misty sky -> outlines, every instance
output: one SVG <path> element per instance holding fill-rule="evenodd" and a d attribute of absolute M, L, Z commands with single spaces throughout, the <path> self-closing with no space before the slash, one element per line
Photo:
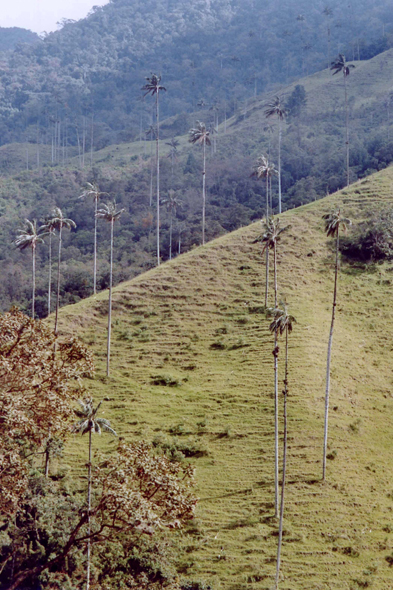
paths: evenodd
<path fill-rule="evenodd" d="M 54 31 L 59 27 L 55 24 L 63 18 L 78 20 L 86 16 L 92 7 L 96 5 L 101 6 L 107 3 L 109 0 L 2 0 L 0 12 L 0 27 L 12 27 L 16 26 L 28 29 L 38 33 Z"/>

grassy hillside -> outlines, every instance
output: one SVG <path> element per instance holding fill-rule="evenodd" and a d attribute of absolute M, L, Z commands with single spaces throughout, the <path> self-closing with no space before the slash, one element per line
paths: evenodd
<path fill-rule="evenodd" d="M 273 506 L 273 343 L 261 307 L 263 303 L 264 271 L 259 245 L 252 243 L 260 230 L 259 222 L 209 243 L 115 288 L 112 375 L 105 378 L 105 344 L 107 313 L 107 291 L 61 311 L 62 333 L 78 333 L 95 349 L 98 379 L 90 387 L 97 399 L 104 399 L 103 411 L 124 439 L 143 438 L 193 456 L 200 500 L 194 525 L 181 539 L 184 551 L 180 569 L 190 577 L 207 580 L 215 590 L 270 589 L 273 582 L 277 540 Z M 376 266 L 343 263 L 339 287 L 339 302 L 333 352 L 328 473 L 326 484 L 321 482 L 325 362 L 331 307 L 333 272 L 331 244 L 324 235 L 321 216 L 337 204 L 356 223 L 369 216 L 370 209 L 392 203 L 393 169 L 388 169 L 341 192 L 282 215 L 282 222 L 292 226 L 279 247 L 279 289 L 298 321 L 290 341 L 289 411 L 289 463 L 281 590 L 339 590 L 371 587 L 380 590 L 393 587 L 393 571 L 385 557 L 392 555 L 393 464 L 391 460 L 392 360 L 392 334 L 391 267 L 386 263 Z M 68 465 L 83 465 L 88 448 L 76 439 L 66 458 Z M 107 450 L 115 444 L 102 437 L 94 445 Z"/>

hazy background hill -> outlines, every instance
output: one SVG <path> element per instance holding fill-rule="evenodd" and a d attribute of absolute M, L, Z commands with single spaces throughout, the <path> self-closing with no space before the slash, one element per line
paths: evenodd
<path fill-rule="evenodd" d="M 17 27 L 0 27 L 0 52 L 8 51 L 15 49 L 17 45 L 21 44 L 26 43 L 30 45 L 39 41 L 39 36 L 35 33 L 29 30 Z"/>
<path fill-rule="evenodd" d="M 233 113 L 240 103 L 263 91 L 268 91 L 307 73 L 322 69 L 328 62 L 328 26 L 330 31 L 332 57 L 339 51 L 344 51 L 349 59 L 366 59 L 391 46 L 393 18 L 389 0 L 363 0 L 344 4 L 336 0 L 327 3 L 308 0 L 283 0 L 279 2 L 256 0 L 202 0 L 194 3 L 183 0 L 137 2 L 133 0 L 114 0 L 105 6 L 93 9 L 88 17 L 78 22 L 64 20 L 62 30 L 50 34 L 32 49 L 21 46 L 14 51 L 0 71 L 1 97 L 0 139 L 2 143 L 25 140 L 50 144 L 53 136 L 74 146 L 84 134 L 89 146 L 93 129 L 93 149 L 138 137 L 151 121 L 151 106 L 149 101 L 142 102 L 140 89 L 146 76 L 152 71 L 161 73 L 169 93 L 162 101 L 162 115 L 167 116 L 193 111 L 200 99 L 220 107 L 220 116 Z M 176 133 L 183 133 L 188 129 L 180 121 Z M 330 16 L 324 14 L 325 7 L 331 10 Z"/>

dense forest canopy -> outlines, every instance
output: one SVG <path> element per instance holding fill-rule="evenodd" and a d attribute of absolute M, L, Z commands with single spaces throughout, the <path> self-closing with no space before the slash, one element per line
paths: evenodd
<path fill-rule="evenodd" d="M 156 1 L 114 0 L 104 7 L 94 7 L 87 18 L 77 22 L 64 19 L 61 30 L 48 35 L 33 47 L 21 45 L 3 61 L 0 71 L 0 143 L 25 140 L 49 143 L 53 127 L 59 122 L 70 143 L 77 145 L 79 135 L 91 136 L 90 127 L 94 128 L 94 148 L 134 138 L 151 122 L 151 106 L 141 99 L 141 81 L 151 71 L 161 72 L 171 90 L 170 98 L 162 102 L 162 115 L 167 116 L 193 111 L 201 99 L 210 105 L 215 101 L 222 111 L 233 112 L 241 102 L 257 93 L 278 87 L 297 77 L 323 68 L 334 54 L 344 50 L 350 59 L 366 59 L 391 46 L 393 17 L 388 0 L 366 1 L 346 4 L 333 0 L 327 4 L 308 0 L 275 2 L 258 0 L 222 0 L 190 2 L 184 0 Z"/>

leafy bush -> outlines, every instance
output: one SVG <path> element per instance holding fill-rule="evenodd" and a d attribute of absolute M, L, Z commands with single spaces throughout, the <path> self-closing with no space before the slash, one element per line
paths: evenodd
<path fill-rule="evenodd" d="M 370 219 L 359 224 L 351 236 L 344 236 L 341 240 L 341 252 L 351 258 L 359 260 L 368 261 L 389 260 L 393 258 L 393 208 L 390 207 L 380 211 L 378 214 L 370 215 Z"/>

